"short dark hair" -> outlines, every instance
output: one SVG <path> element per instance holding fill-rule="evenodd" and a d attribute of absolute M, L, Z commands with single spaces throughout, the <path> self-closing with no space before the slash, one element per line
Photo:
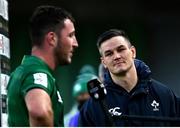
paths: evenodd
<path fill-rule="evenodd" d="M 109 29 L 111 30 L 106 31 L 99 36 L 97 41 L 97 45 L 98 49 L 99 49 L 102 43 L 107 40 L 113 37 L 117 36 L 121 36 L 125 38 L 127 41 L 128 39 L 129 45 L 131 45 L 130 40 L 129 38 L 123 30 L 113 29 Z"/>
<path fill-rule="evenodd" d="M 34 12 L 30 20 L 30 25 L 29 23 L 30 30 L 30 34 L 32 42 L 32 45 L 38 45 L 38 46 L 42 45 L 42 40 L 43 42 L 44 35 L 51 31 L 56 32 L 54 33 L 58 34 L 64 26 L 64 21 L 65 19 L 69 19 L 74 23 L 75 21 L 73 17 L 72 17 L 70 13 L 63 9 L 59 7 L 51 6 L 47 5 L 43 5 L 38 7 L 37 7 Z"/>

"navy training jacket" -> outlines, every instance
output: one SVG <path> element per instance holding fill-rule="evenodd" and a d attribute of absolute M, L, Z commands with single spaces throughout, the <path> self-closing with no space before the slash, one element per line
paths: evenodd
<path fill-rule="evenodd" d="M 141 61 L 136 59 L 135 62 L 138 78 L 138 82 L 136 86 L 129 92 L 114 83 L 113 82 L 108 72 L 105 75 L 105 81 L 104 83 L 107 90 L 107 94 L 104 100 L 106 101 L 108 110 L 112 116 L 113 120 L 115 126 L 180 126 L 180 122 L 177 123 L 156 121 L 145 121 L 133 119 L 121 119 L 117 117 L 123 115 L 147 116 L 164 117 L 177 117 L 177 111 L 179 111 L 177 107 L 177 98 L 173 92 L 167 87 L 161 83 L 151 78 L 151 72 L 149 68 L 145 63 Z M 95 101 L 91 97 L 83 106 L 80 111 L 79 126 L 108 126 L 106 117 L 99 101 Z M 113 115 L 117 116 L 116 119 Z"/>

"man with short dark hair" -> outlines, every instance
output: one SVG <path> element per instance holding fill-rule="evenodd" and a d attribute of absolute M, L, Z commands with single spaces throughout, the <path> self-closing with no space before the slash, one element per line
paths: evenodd
<path fill-rule="evenodd" d="M 63 126 L 63 102 L 60 95 L 59 90 L 53 75 L 53 71 L 60 65 L 66 65 L 71 63 L 71 60 L 74 50 L 78 45 L 75 35 L 74 20 L 68 12 L 61 8 L 53 6 L 39 6 L 35 11 L 32 16 L 30 22 L 30 33 L 32 41 L 32 48 L 31 55 L 26 55 L 23 59 L 21 65 L 12 73 L 7 87 L 8 91 L 8 122 L 9 126 Z"/>
<path fill-rule="evenodd" d="M 177 117 L 177 99 L 173 92 L 167 87 L 161 83 L 151 78 L 151 72 L 149 68 L 145 63 L 141 61 L 136 59 L 136 49 L 131 43 L 128 37 L 123 30 L 112 29 L 105 32 L 99 37 L 97 45 L 101 56 L 101 61 L 104 67 L 108 70 L 105 78 L 103 83 L 104 83 L 107 90 L 107 94 L 104 100 L 107 104 L 107 109 L 113 119 L 113 123 L 107 120 L 107 116 L 103 110 L 101 104 L 103 102 L 99 102 L 91 98 L 87 101 L 83 107 L 80 112 L 80 125 L 83 126 L 145 126 L 171 126 L 175 124 L 175 123 L 170 122 L 139 120 L 136 118 L 131 118 L 121 119 L 121 115 L 135 116 L 139 116 L 170 117 Z"/>

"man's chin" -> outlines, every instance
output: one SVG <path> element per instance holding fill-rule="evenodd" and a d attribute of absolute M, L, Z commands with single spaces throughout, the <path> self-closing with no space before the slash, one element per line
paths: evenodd
<path fill-rule="evenodd" d="M 120 75 L 125 75 L 127 71 L 128 70 L 123 69 L 119 69 L 115 74 Z"/>
<path fill-rule="evenodd" d="M 71 64 L 72 61 L 70 57 L 69 59 L 66 60 L 65 65 Z"/>
<path fill-rule="evenodd" d="M 66 60 L 59 62 L 59 66 L 60 64 L 62 66 L 71 64 L 71 59 L 67 59 L 69 60 Z"/>
<path fill-rule="evenodd" d="M 117 69 L 117 74 L 121 75 L 125 75 L 131 68 L 132 67 L 122 67 L 121 69 Z"/>

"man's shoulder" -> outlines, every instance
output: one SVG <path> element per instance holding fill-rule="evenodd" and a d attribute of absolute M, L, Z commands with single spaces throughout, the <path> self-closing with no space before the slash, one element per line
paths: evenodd
<path fill-rule="evenodd" d="M 165 96 L 172 95 L 170 96 L 174 95 L 173 90 L 172 92 L 171 88 L 164 84 L 154 79 L 152 79 L 151 89 L 152 87 L 154 91 L 158 94 L 167 97 Z"/>
<path fill-rule="evenodd" d="M 40 71 L 45 71 L 45 69 L 44 69 L 40 66 L 36 64 L 28 65 L 23 64 L 19 66 L 11 73 L 13 74 L 17 74 L 21 73 L 22 74 L 26 74 L 35 72 Z"/>
<path fill-rule="evenodd" d="M 153 79 L 151 79 L 152 85 L 152 87 L 163 90 L 170 90 L 170 88 L 168 86 L 161 82 L 157 80 Z"/>
<path fill-rule="evenodd" d="M 54 78 L 49 70 L 48 70 L 42 66 L 36 63 L 32 63 L 34 62 L 30 63 L 24 63 L 19 66 L 11 73 L 11 77 L 15 78 L 16 79 L 20 79 L 22 80 L 28 77 L 29 76 L 34 76 L 34 74 L 38 74 L 38 73 L 43 75 L 44 74 L 48 76 L 48 78 Z"/>

